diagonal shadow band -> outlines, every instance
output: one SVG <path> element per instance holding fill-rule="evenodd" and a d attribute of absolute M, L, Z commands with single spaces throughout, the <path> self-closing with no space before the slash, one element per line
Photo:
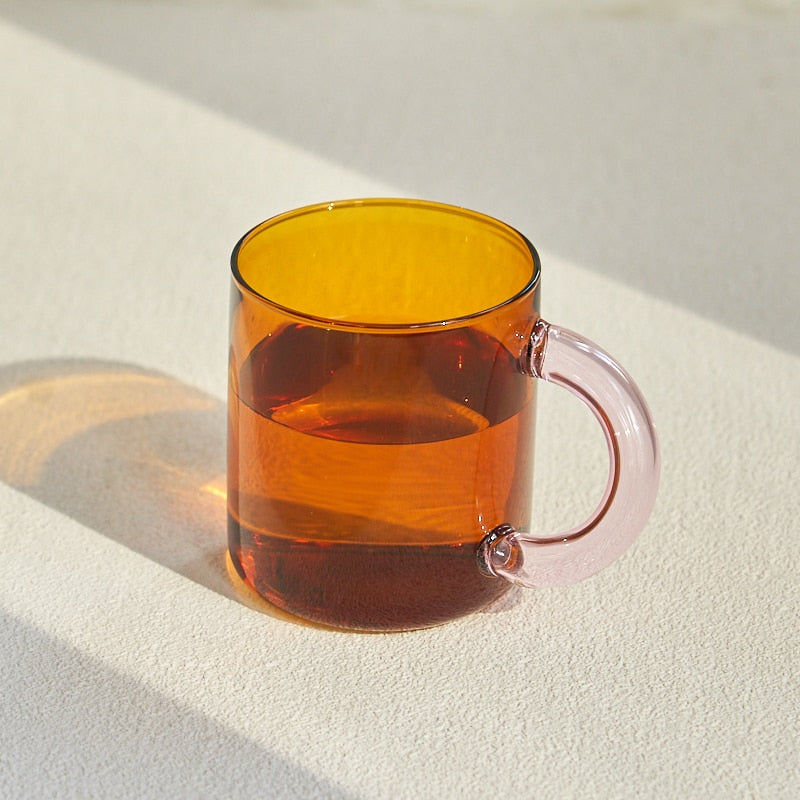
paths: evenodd
<path fill-rule="evenodd" d="M 99 797 L 132 798 L 256 796 L 348 799 L 353 796 L 334 782 L 295 763 L 198 710 L 141 683 L 77 649 L 0 611 L 3 646 L 0 650 L 0 723 L 3 739 L 0 774 L 0 797 Z"/>
<path fill-rule="evenodd" d="M 800 353 L 800 285 L 790 270 L 800 254 L 796 227 L 798 168 L 792 131 L 798 129 L 796 4 L 771 2 L 769 14 L 758 13 L 758 3 L 710 3 L 720 15 L 716 23 L 695 14 L 704 3 L 580 3 L 592 12 L 559 14 L 575 3 L 514 3 L 515 12 L 497 14 L 494 2 L 411 3 L 169 2 L 0 0 L 0 18 L 68 48 L 365 176 L 375 177 L 413 196 L 428 196 L 489 211 L 522 228 L 544 248 L 588 269 L 792 353 Z M 209 58 L 236 41 L 237 58 Z M 255 184 L 255 196 L 262 197 L 260 172 L 247 165 Z"/>
<path fill-rule="evenodd" d="M 23 362 L 0 367 L 0 479 L 54 509 L 111 538 L 125 546 L 225 596 L 240 600 L 240 590 L 232 584 L 225 566 L 225 403 L 166 375 L 128 364 L 94 360 L 56 360 Z"/>

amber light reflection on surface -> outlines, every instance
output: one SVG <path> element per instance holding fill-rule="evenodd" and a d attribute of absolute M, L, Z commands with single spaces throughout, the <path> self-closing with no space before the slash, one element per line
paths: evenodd
<path fill-rule="evenodd" d="M 175 571 L 227 596 L 235 596 L 225 569 L 225 403 L 168 376 L 129 365 L 87 360 L 18 363 L 0 368 L 0 479 L 52 508 Z"/>
<path fill-rule="evenodd" d="M 144 374 L 100 372 L 36 379 L 26 382 L 0 395 L 0 427 L 3 437 L 0 465 L 0 476 L 6 482 L 19 488 L 36 485 L 51 454 L 66 442 L 98 426 L 120 420 L 188 407 L 208 406 L 195 398 L 177 397 L 173 380 Z"/>

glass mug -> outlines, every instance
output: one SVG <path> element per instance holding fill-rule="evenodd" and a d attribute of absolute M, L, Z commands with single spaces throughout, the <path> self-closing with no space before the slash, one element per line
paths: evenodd
<path fill-rule="evenodd" d="M 597 572 L 622 554 L 643 527 L 655 501 L 659 471 L 658 446 L 648 407 L 632 380 L 605 352 L 575 334 L 541 320 L 538 310 L 540 262 L 526 237 L 500 221 L 457 207 L 415 200 L 371 199 L 328 203 L 295 210 L 263 222 L 240 239 L 232 254 L 228 427 L 228 523 L 230 560 L 245 582 L 274 605 L 302 618 L 338 628 L 385 631 L 429 627 L 480 609 L 498 599 L 513 583 L 539 587 L 572 583 Z M 606 434 L 611 464 L 606 491 L 595 513 L 583 525 L 549 538 L 529 534 L 536 384 L 536 377 L 564 386 L 590 406 Z"/>

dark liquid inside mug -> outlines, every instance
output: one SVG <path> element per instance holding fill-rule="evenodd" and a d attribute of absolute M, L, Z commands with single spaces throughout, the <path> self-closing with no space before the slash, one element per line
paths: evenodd
<path fill-rule="evenodd" d="M 242 576 L 270 601 L 301 616 L 339 626 L 377 629 L 429 625 L 474 611 L 500 596 L 512 584 L 475 569 L 475 546 L 485 534 L 480 518 L 525 520 L 530 507 L 534 383 L 517 369 L 517 360 L 499 343 L 473 328 L 444 330 L 434 338 L 417 335 L 391 336 L 345 332 L 336 337 L 336 349 L 325 348 L 325 331 L 292 323 L 258 344 L 241 367 L 238 395 L 232 397 L 231 450 L 257 465 L 240 484 L 234 501 L 241 517 L 230 517 L 230 544 Z"/>
<path fill-rule="evenodd" d="M 229 385 L 228 494 L 230 555 L 239 575 L 268 601 L 301 617 L 337 627 L 372 630 L 400 630 L 435 625 L 487 606 L 516 582 L 535 583 L 523 570 L 527 545 L 519 531 L 528 529 L 531 508 L 536 359 L 543 355 L 532 340 L 537 324 L 538 260 L 529 242 L 504 224 L 460 209 L 410 201 L 352 201 L 304 209 L 266 222 L 244 237 L 234 253 Z M 615 490 L 603 502 L 610 507 Z"/>

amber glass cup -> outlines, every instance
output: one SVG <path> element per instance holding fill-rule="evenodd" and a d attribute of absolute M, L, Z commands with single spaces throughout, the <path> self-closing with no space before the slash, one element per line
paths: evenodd
<path fill-rule="evenodd" d="M 271 603 L 301 617 L 335 627 L 366 630 L 403 630 L 435 625 L 485 607 L 516 582 L 535 587 L 580 581 L 615 560 L 644 526 L 654 501 L 658 479 L 658 450 L 650 414 L 635 384 L 608 355 L 575 334 L 544 322 L 538 313 L 539 259 L 528 239 L 500 221 L 460 208 L 414 200 L 376 199 L 328 203 L 292 211 L 258 225 L 240 240 L 233 252 L 229 379 L 228 508 L 230 558 L 243 580 Z M 611 465 L 606 493 L 587 523 L 550 538 L 530 535 L 536 380 L 551 380 L 572 390 L 592 408 L 607 435 Z"/>

